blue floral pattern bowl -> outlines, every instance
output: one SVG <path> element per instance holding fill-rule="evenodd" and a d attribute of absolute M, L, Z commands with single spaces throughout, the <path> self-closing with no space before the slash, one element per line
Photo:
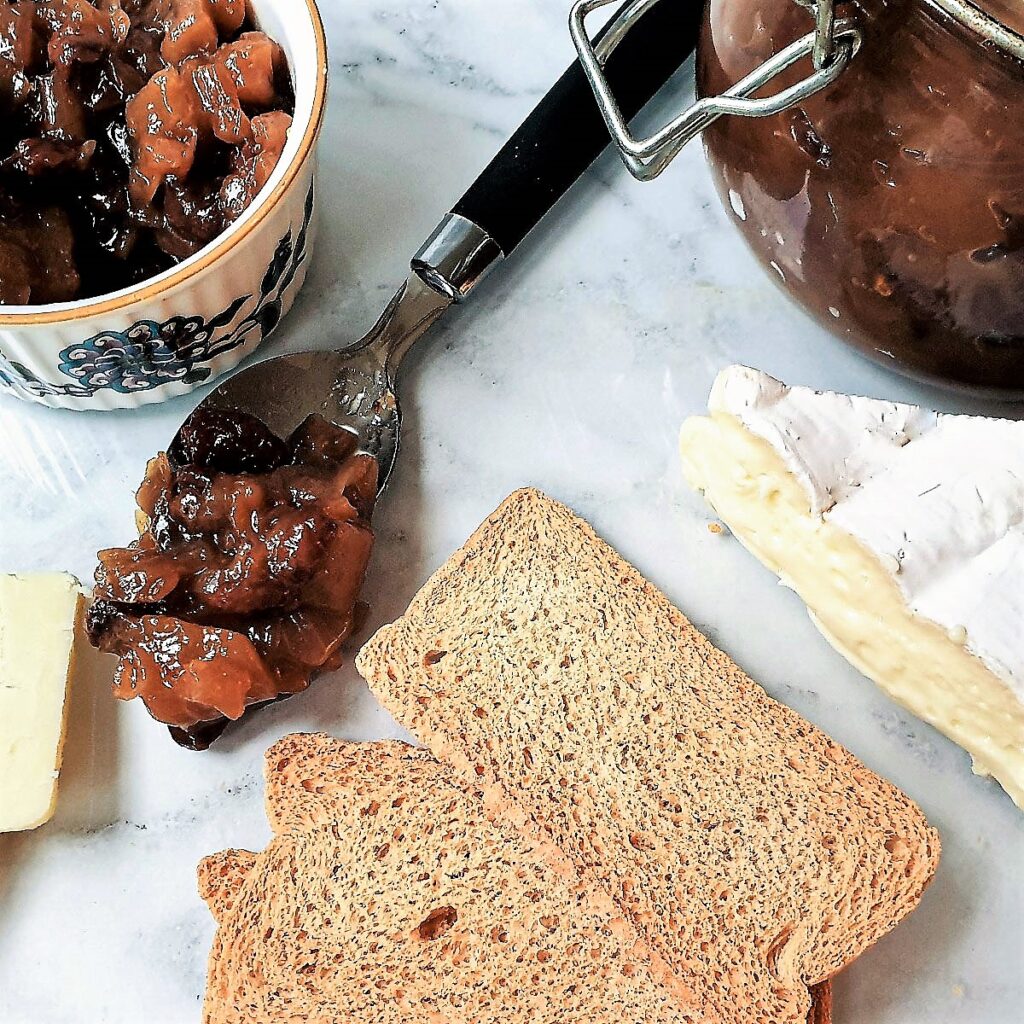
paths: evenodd
<path fill-rule="evenodd" d="M 275 172 L 257 200 L 227 232 L 189 260 L 134 289 L 106 297 L 44 307 L 0 307 L 0 393 L 57 407 L 82 410 L 124 409 L 160 401 L 186 393 L 233 368 L 275 329 L 292 305 L 305 277 L 315 234 L 315 151 L 325 106 L 327 74 L 325 37 L 314 0 L 303 0 L 309 17 L 295 18 L 297 0 L 257 0 L 252 4 L 259 24 L 285 47 L 294 76 L 296 111 L 287 146 Z"/>

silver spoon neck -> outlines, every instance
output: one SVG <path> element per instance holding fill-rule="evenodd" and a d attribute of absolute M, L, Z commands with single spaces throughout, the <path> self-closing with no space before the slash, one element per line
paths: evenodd
<path fill-rule="evenodd" d="M 376 323 L 357 348 L 351 354 L 361 351 L 369 355 L 382 367 L 386 369 L 386 378 L 393 380 L 401 361 L 412 346 L 444 313 L 454 303 L 451 298 L 428 285 L 416 272 L 412 272 L 392 298 Z"/>
<path fill-rule="evenodd" d="M 451 305 L 463 302 L 504 255 L 492 237 L 475 223 L 457 214 L 447 214 L 411 261 L 411 272 L 366 338 L 364 346 L 375 354 L 392 379 L 402 359 L 411 346 Z"/>

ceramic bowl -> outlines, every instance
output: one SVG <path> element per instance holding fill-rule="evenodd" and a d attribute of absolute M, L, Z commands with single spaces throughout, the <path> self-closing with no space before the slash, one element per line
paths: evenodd
<path fill-rule="evenodd" d="M 137 407 L 187 393 L 233 368 L 273 331 L 292 304 L 306 274 L 314 239 L 315 153 L 325 106 L 327 82 L 326 38 L 315 0 L 250 0 L 258 25 L 285 48 L 295 87 L 295 117 L 283 155 L 267 185 L 247 211 L 209 246 L 162 274 L 132 288 L 81 301 L 37 306 L 0 306 L 0 392 L 51 406 L 79 410 L 107 410 Z"/>

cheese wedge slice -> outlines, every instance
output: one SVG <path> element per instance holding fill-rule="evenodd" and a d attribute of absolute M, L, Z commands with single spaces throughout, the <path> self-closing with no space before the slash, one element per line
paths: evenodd
<path fill-rule="evenodd" d="M 683 472 L 742 543 L 804 600 L 816 626 L 839 652 L 901 704 L 941 731 L 972 754 L 976 772 L 996 778 L 1020 808 L 1024 803 L 1024 422 L 938 414 L 918 407 L 787 386 L 760 371 L 733 366 L 718 376 L 709 401 L 710 416 L 689 419 L 681 429 Z"/>
<path fill-rule="evenodd" d="M 32 829 L 48 821 L 54 813 L 65 729 L 68 686 L 78 612 L 83 598 L 79 583 L 71 576 L 55 573 L 0 577 L 0 833 Z"/>

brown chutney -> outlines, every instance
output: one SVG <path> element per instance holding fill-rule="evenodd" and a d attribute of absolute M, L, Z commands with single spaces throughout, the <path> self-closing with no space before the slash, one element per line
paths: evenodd
<path fill-rule="evenodd" d="M 32 305 L 88 298 L 133 286 L 168 269 L 210 243 L 243 213 L 269 178 L 285 146 L 294 106 L 290 74 L 282 47 L 255 28 L 246 0 L 0 0 L 0 304 Z"/>
<path fill-rule="evenodd" d="M 956 17 L 957 0 L 862 0 L 840 5 L 837 15 L 855 20 L 865 36 L 861 50 L 834 85 L 787 112 L 767 119 L 721 118 L 704 135 L 718 190 L 752 249 L 779 285 L 831 330 L 879 362 L 916 377 L 973 389 L 1024 395 L 1024 117 L 1024 64 L 982 30 L 995 25 L 1010 37 L 1021 24 Z M 706 12 L 698 74 L 702 95 L 720 93 L 814 26 L 806 10 L 792 0 L 710 0 Z M 805 77 L 811 62 L 805 60 L 774 85 L 778 88 Z M 989 0 L 993 14 L 1006 13 L 1008 0 Z"/>

